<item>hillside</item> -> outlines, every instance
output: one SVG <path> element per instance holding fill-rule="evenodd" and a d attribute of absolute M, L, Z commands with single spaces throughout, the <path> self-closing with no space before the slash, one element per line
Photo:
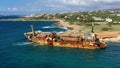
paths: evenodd
<path fill-rule="evenodd" d="M 113 20 L 114 21 L 120 21 L 120 10 L 118 9 L 113 9 L 115 10 L 111 9 L 113 10 L 103 10 L 88 12 L 77 12 L 63 13 L 48 14 L 35 14 L 29 15 L 24 17 L 25 20 L 30 20 L 28 19 L 33 20 L 38 20 L 43 19 L 47 20 L 56 19 L 62 19 L 66 21 L 73 22 L 86 22 L 84 23 L 89 22 L 104 22 L 106 18 L 109 18 Z"/>
<path fill-rule="evenodd" d="M 69 24 L 73 24 L 86 26 L 84 27 L 89 30 L 90 28 L 91 30 L 91 23 L 93 23 L 97 26 L 93 27 L 97 30 L 96 31 L 100 30 L 98 31 L 110 31 L 108 30 L 113 31 L 118 31 L 120 30 L 119 25 L 120 27 L 120 9 L 110 9 L 106 10 L 102 10 L 85 12 L 77 12 L 61 13 L 45 14 L 35 14 L 29 15 L 19 18 L 12 19 L 8 19 L 6 20 L 19 21 L 48 21 L 52 20 L 53 21 L 57 19 L 64 20 L 62 21 L 69 22 Z"/>

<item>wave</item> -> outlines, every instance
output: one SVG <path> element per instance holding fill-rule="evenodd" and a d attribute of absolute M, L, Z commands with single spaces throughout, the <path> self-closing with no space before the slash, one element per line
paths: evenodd
<path fill-rule="evenodd" d="M 34 32 L 40 33 L 43 31 L 39 30 L 37 31 Z"/>
<path fill-rule="evenodd" d="M 43 33 L 47 33 L 48 34 L 52 32 L 44 32 L 39 30 L 34 32 Z M 58 34 L 60 34 L 64 32 L 65 31 L 52 31 Z"/>
<path fill-rule="evenodd" d="M 45 29 L 52 28 L 58 28 L 67 30 L 67 27 L 63 27 L 55 26 L 46 26 L 42 27 Z"/>
<path fill-rule="evenodd" d="M 61 32 L 57 32 L 57 34 L 60 34 L 64 32 L 65 31 L 59 31 Z"/>
<path fill-rule="evenodd" d="M 13 45 L 18 45 L 22 46 L 23 45 L 28 45 L 33 43 L 31 42 L 19 42 L 17 43 L 13 43 Z"/>
<path fill-rule="evenodd" d="M 58 27 L 62 29 L 68 30 L 68 28 L 66 27 Z"/>
<path fill-rule="evenodd" d="M 49 28 L 55 28 L 57 26 L 45 26 L 43 27 L 44 29 Z"/>
<path fill-rule="evenodd" d="M 39 31 L 35 31 L 35 32 L 40 33 L 50 33 L 52 32 L 48 32 L 37 30 Z"/>

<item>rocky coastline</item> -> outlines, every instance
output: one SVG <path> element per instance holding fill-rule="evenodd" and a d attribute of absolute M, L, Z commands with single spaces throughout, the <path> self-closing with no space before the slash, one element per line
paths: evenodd
<path fill-rule="evenodd" d="M 66 27 L 69 29 L 67 31 L 61 34 L 61 35 L 65 36 L 66 35 L 70 35 L 74 36 L 83 35 L 84 32 L 83 31 L 79 32 L 81 31 L 79 30 L 84 28 L 84 26 L 74 25 L 75 24 L 72 25 L 67 22 L 63 21 L 64 20 L 57 19 L 58 22 L 57 23 L 58 26 L 62 27 Z M 96 35 L 97 33 L 97 35 L 100 40 L 100 41 L 111 42 L 120 42 L 120 31 L 111 31 L 113 32 L 107 31 L 101 31 L 99 32 L 95 32 Z"/>

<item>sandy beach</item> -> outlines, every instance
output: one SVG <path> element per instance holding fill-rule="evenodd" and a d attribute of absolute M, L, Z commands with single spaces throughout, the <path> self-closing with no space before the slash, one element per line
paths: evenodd
<path fill-rule="evenodd" d="M 80 32 L 81 29 L 84 29 L 84 26 L 74 25 L 75 24 L 72 25 L 68 23 L 70 22 L 66 22 L 62 20 L 58 19 L 56 19 L 60 21 L 57 23 L 59 25 L 57 26 L 66 27 L 69 29 L 67 31 L 61 34 L 61 35 L 65 36 L 66 35 L 76 36 L 81 35 L 85 32 L 82 31 Z M 101 39 L 101 41 L 104 41 L 109 42 L 107 41 L 116 42 L 120 42 L 120 31 L 111 31 L 113 32 L 107 31 L 102 31 L 98 32 L 96 33 L 95 31 L 95 34 L 97 34 L 97 37 Z"/>

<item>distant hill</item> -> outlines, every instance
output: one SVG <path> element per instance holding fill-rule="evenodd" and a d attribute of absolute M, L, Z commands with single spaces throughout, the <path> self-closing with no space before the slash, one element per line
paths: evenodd
<path fill-rule="evenodd" d="M 118 9 L 106 9 L 109 10 L 114 10 L 112 11 L 118 10 L 119 12 L 120 8 L 116 8 Z"/>
<path fill-rule="evenodd" d="M 103 10 L 89 11 L 83 12 L 79 11 L 75 12 L 61 13 L 63 12 L 59 13 L 45 14 L 33 14 L 25 16 L 19 16 L 15 15 L 9 16 L 3 16 L 1 17 L 0 15 L 0 19 L 7 19 L 17 21 L 34 21 L 47 20 L 51 20 L 60 19 L 68 22 L 72 24 L 79 24 L 83 23 L 84 25 L 84 23 L 99 22 L 106 22 L 107 20 L 111 20 L 112 23 L 120 23 L 120 9 L 105 9 Z"/>

